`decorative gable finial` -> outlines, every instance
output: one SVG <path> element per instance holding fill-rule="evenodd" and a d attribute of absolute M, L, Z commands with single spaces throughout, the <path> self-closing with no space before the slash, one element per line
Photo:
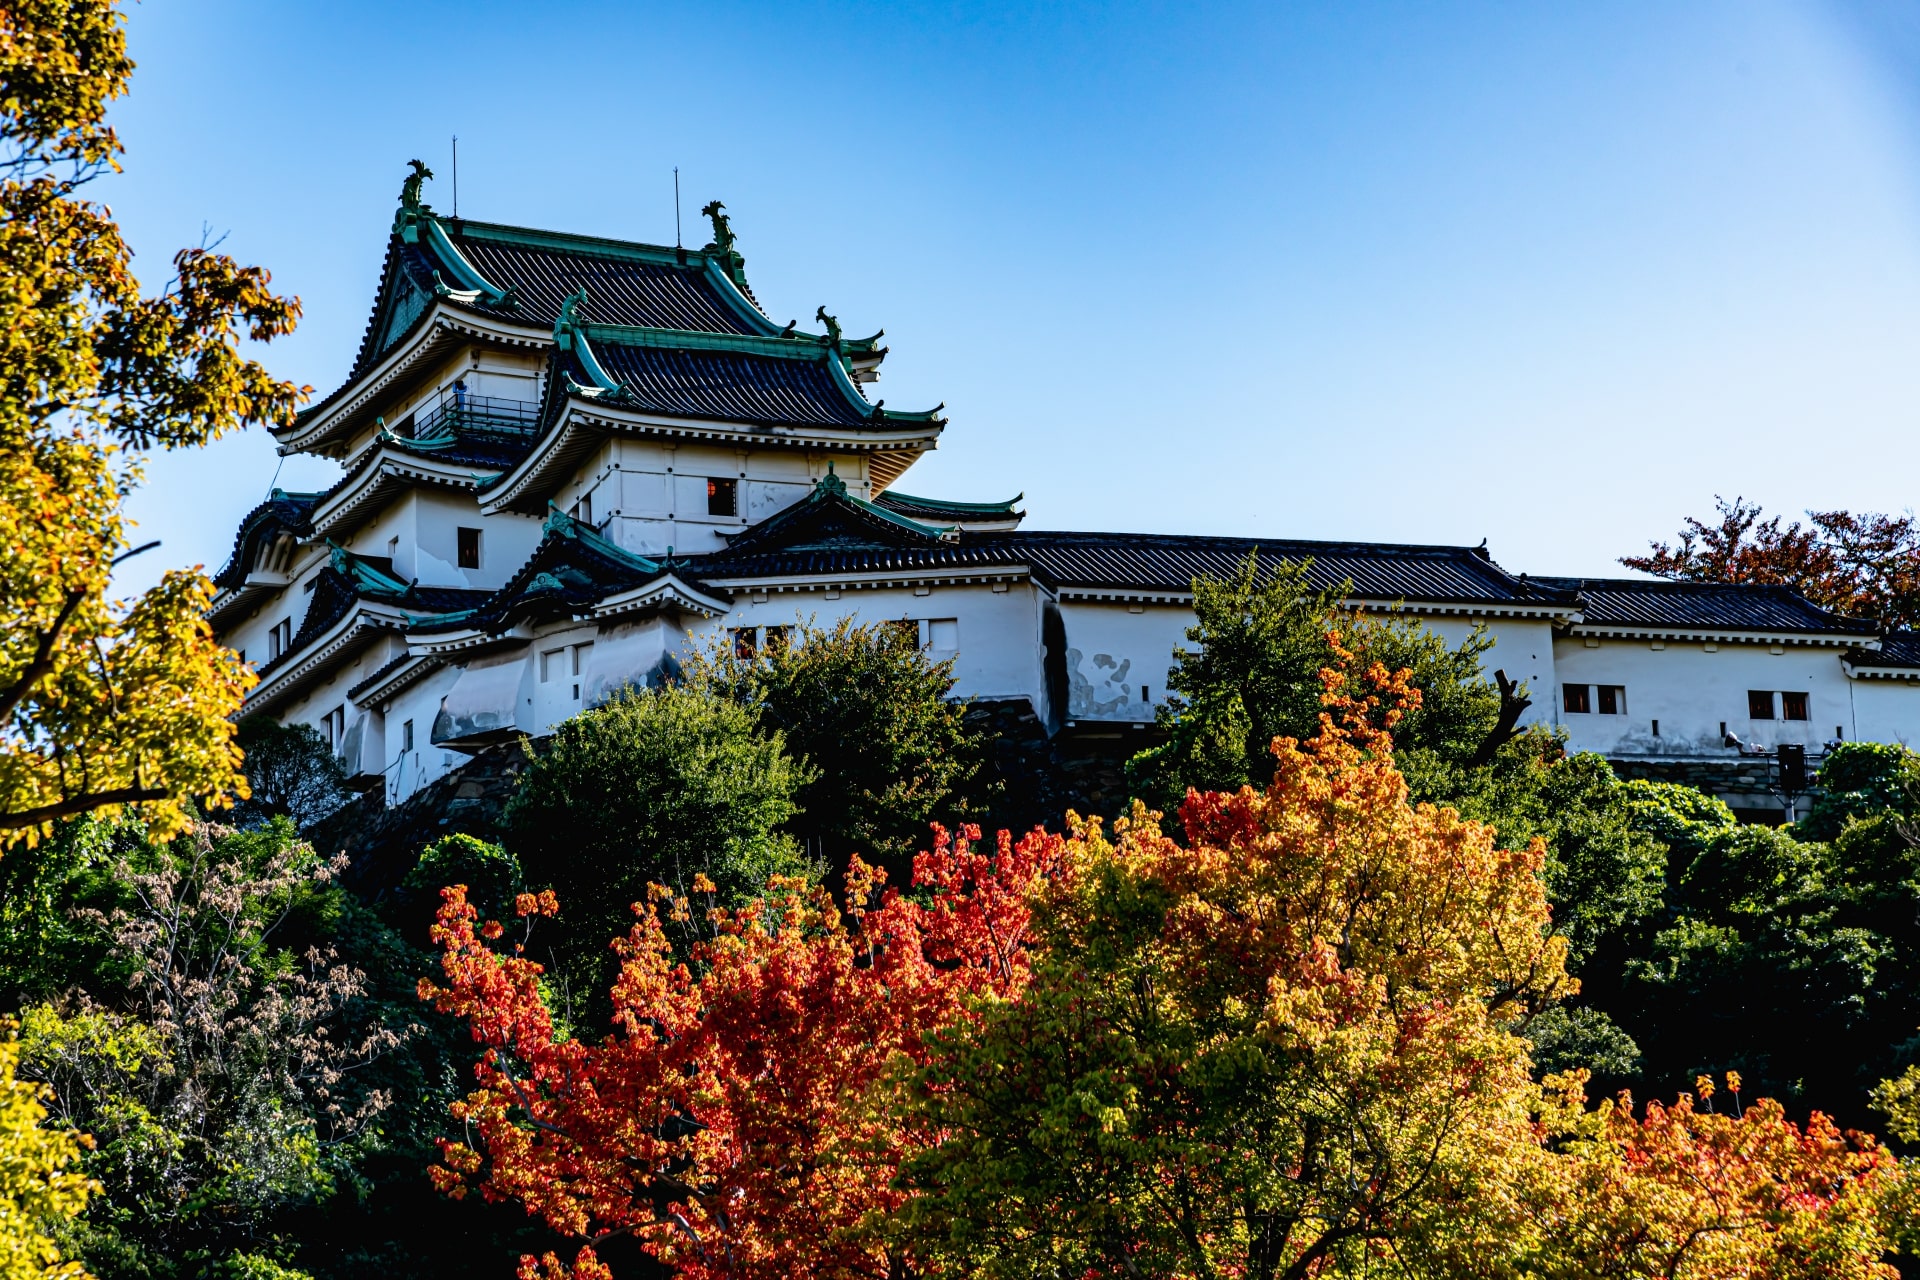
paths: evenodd
<path fill-rule="evenodd" d="M 400 198 L 401 208 L 415 212 L 431 212 L 422 200 L 422 188 L 424 181 L 434 177 L 433 171 L 422 161 L 416 158 L 408 162 L 414 171 L 404 180 Z"/>
<path fill-rule="evenodd" d="M 710 219 L 713 229 L 713 239 L 702 251 L 721 260 L 727 275 L 738 286 L 745 289 L 744 258 L 735 248 L 736 239 L 723 203 L 714 199 L 702 208 L 702 214 Z"/>
<path fill-rule="evenodd" d="M 816 495 L 823 494 L 829 494 L 843 497 L 847 496 L 847 489 L 843 480 L 837 476 L 833 462 L 829 460 L 827 473 L 817 482 Z"/>
<path fill-rule="evenodd" d="M 842 330 L 837 318 L 825 312 L 824 305 L 817 307 L 816 319 L 827 329 L 828 344 L 837 350 L 841 346 Z"/>
<path fill-rule="evenodd" d="M 581 323 L 578 310 L 585 306 L 589 300 L 587 288 L 583 285 L 578 291 L 562 300 L 553 333 L 556 346 L 562 350 L 571 350 L 574 346 L 574 337 Z"/>

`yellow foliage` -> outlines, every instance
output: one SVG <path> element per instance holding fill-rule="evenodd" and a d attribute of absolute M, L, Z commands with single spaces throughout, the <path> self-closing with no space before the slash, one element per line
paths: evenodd
<path fill-rule="evenodd" d="M 0 1043 L 0 1280 L 81 1280 L 87 1274 L 78 1262 L 64 1260 L 48 1228 L 61 1219 L 73 1218 L 82 1212 L 95 1184 L 72 1168 L 86 1139 L 70 1132 L 45 1128 L 44 1087 L 16 1079 L 19 1044 L 11 1039 Z"/>

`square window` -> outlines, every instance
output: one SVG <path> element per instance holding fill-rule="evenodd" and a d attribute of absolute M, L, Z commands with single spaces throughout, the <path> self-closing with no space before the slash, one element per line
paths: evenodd
<path fill-rule="evenodd" d="M 1624 686 L 1604 686 L 1598 686 L 1598 712 L 1604 715 L 1623 715 L 1627 712 Z"/>
<path fill-rule="evenodd" d="M 481 530 L 477 528 L 459 527 L 457 531 L 457 566 L 462 569 L 477 569 L 481 567 Z"/>
<path fill-rule="evenodd" d="M 888 620 L 882 624 L 890 635 L 916 649 L 920 646 L 920 625 L 917 620 L 907 619 Z"/>
<path fill-rule="evenodd" d="M 731 632 L 733 654 L 737 659 L 752 660 L 757 654 L 756 637 L 756 629 L 751 627 L 735 628 Z"/>
<path fill-rule="evenodd" d="M 737 512 L 737 481 L 733 479 L 710 478 L 707 482 L 708 514 L 716 516 L 735 516 Z"/>
<path fill-rule="evenodd" d="M 791 642 L 791 627 L 783 625 L 775 625 L 764 628 L 764 647 L 769 654 L 785 651 Z"/>
<path fill-rule="evenodd" d="M 1790 720 L 1805 721 L 1809 719 L 1809 695 L 1804 692 L 1782 692 L 1781 697 L 1783 719 Z"/>
<path fill-rule="evenodd" d="M 1567 713 L 1586 714 L 1591 712 L 1590 686 L 1582 685 L 1567 685 L 1563 687 L 1563 708 Z"/>
<path fill-rule="evenodd" d="M 1749 718 L 1756 720 L 1771 720 L 1775 718 L 1774 695 L 1772 691 L 1755 691 L 1751 690 L 1747 693 Z"/>

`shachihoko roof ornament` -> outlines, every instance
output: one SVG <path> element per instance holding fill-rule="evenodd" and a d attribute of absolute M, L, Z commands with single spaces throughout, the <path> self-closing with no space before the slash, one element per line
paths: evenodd
<path fill-rule="evenodd" d="M 700 210 L 712 222 L 714 240 L 706 245 L 703 252 L 722 262 L 727 276 L 737 287 L 746 288 L 743 256 L 735 248 L 736 236 L 731 228 L 730 219 L 724 212 L 726 206 L 716 198 Z"/>

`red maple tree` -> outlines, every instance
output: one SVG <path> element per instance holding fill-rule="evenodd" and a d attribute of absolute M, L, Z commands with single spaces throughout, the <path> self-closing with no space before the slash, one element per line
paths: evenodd
<path fill-rule="evenodd" d="M 1873 619 L 1889 630 L 1920 625 L 1920 528 L 1913 517 L 1841 511 L 1809 512 L 1806 526 L 1777 515 L 1766 519 L 1760 505 L 1716 497 L 1717 523 L 1688 517 L 1675 543 L 1653 542 L 1647 555 L 1622 557 L 1622 565 L 1672 580 L 1783 585 L 1794 588 L 1818 605 L 1848 616 Z"/>
<path fill-rule="evenodd" d="M 613 990 L 613 1032 L 597 1042 L 560 1035 L 542 992 L 542 966 L 496 945 L 505 929 L 480 920 L 460 885 L 444 891 L 436 929 L 446 984 L 421 983 L 422 997 L 466 1018 L 484 1051 L 476 1090 L 454 1109 L 474 1140 L 446 1143 L 432 1177 L 444 1192 L 518 1201 L 556 1230 L 584 1241 L 574 1260 L 522 1258 L 523 1280 L 607 1280 L 593 1243 L 626 1234 L 684 1278 L 891 1277 L 903 1274 L 902 1260 L 856 1228 L 871 1214 L 889 1213 L 903 1198 L 890 1184 L 910 1137 L 871 1097 L 896 1062 L 921 1060 L 923 1031 L 961 1017 L 968 996 L 1017 994 L 1025 981 L 1028 888 L 1058 862 L 1064 842 L 1041 832 L 982 851 L 977 827 L 954 838 L 937 828 L 934 849 L 916 858 L 913 880 L 924 903 L 888 887 L 872 907 L 883 874 L 856 859 L 848 876 L 848 911 L 842 913 L 825 890 L 802 881 L 776 879 L 763 900 L 735 911 L 711 906 L 688 964 L 676 959 L 666 926 L 693 921 L 694 905 L 656 887 L 627 937 L 614 942 L 623 964 Z M 521 896 L 516 909 L 528 922 L 559 909 L 550 893 Z"/>

